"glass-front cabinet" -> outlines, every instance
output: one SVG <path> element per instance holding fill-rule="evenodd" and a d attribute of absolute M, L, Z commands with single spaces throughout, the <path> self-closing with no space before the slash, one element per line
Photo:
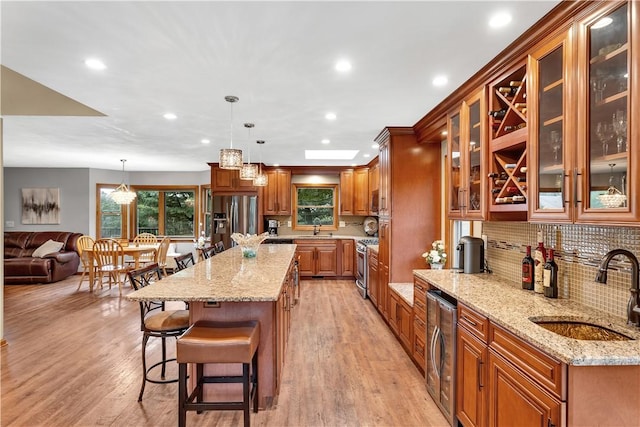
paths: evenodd
<path fill-rule="evenodd" d="M 462 103 L 461 107 L 448 115 L 448 145 L 447 168 L 449 176 L 448 214 L 449 218 L 484 219 L 485 181 L 484 175 L 486 159 L 485 122 L 484 117 L 485 113 L 484 91 L 482 90 Z"/>
<path fill-rule="evenodd" d="M 637 88 L 634 84 L 633 74 L 638 72 L 638 54 L 634 60 L 630 41 L 638 39 L 638 31 L 630 27 L 631 17 L 638 16 L 636 2 L 623 3 L 607 3 L 606 8 L 581 23 L 578 42 L 578 66 L 584 69 L 585 80 L 581 92 L 583 98 L 577 103 L 581 109 L 578 114 L 579 134 L 576 177 L 577 181 L 576 222 L 626 222 L 637 221 L 640 217 L 637 197 L 639 176 L 637 167 L 639 158 L 637 145 L 638 129 L 630 126 L 638 112 Z"/>
<path fill-rule="evenodd" d="M 531 168 L 529 185 L 532 196 L 529 203 L 529 219 L 533 221 L 554 219 L 567 222 L 571 220 L 571 211 L 568 190 L 571 166 L 569 147 L 576 143 L 576 139 L 567 131 L 572 125 L 567 123 L 567 106 L 571 104 L 567 98 L 571 95 L 566 90 L 570 83 L 568 70 L 569 50 L 568 42 L 570 35 L 565 33 L 546 43 L 529 55 L 528 63 L 530 103 L 533 114 L 530 115 L 530 143 L 528 149 Z"/>

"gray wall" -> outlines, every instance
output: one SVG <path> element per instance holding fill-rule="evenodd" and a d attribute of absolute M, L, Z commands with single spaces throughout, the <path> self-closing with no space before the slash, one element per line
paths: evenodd
<path fill-rule="evenodd" d="M 81 168 L 13 168 L 5 167 L 4 172 L 4 187 L 3 208 L 5 231 L 39 231 L 43 230 L 64 231 L 72 231 L 90 235 L 95 237 L 96 221 L 95 210 L 96 184 L 120 184 L 124 178 L 121 171 Z M 21 224 L 21 188 L 56 187 L 60 189 L 60 224 L 50 225 L 33 225 Z M 124 175 L 125 182 L 129 185 L 204 185 L 210 183 L 210 171 L 200 172 L 130 172 Z M 7 227 L 7 223 L 13 221 L 14 227 Z"/>

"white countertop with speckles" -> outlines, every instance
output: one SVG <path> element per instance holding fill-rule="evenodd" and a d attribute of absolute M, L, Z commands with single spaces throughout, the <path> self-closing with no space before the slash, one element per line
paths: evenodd
<path fill-rule="evenodd" d="M 414 270 L 414 275 L 424 280 L 452 296 L 465 305 L 488 317 L 491 322 L 502 327 L 561 361 L 570 365 L 640 365 L 640 329 L 626 325 L 624 320 L 566 299 L 549 299 L 540 294 L 522 290 L 519 286 L 502 280 L 490 274 L 465 274 L 447 270 Z M 634 338 L 628 341 L 590 341 L 567 338 L 549 331 L 533 323 L 529 318 L 548 317 L 557 319 L 568 319 L 594 323 Z"/>
<path fill-rule="evenodd" d="M 389 283 L 389 287 L 412 307 L 413 307 L 414 293 L 414 287 L 413 283 Z"/>
<path fill-rule="evenodd" d="M 128 299 L 139 301 L 157 300 L 174 301 L 214 301 L 225 302 L 258 301 L 277 301 L 284 282 L 295 253 L 296 244 L 259 245 L 256 258 L 243 258 L 239 246 L 233 247 L 206 260 L 198 262 L 193 266 L 167 277 L 156 283 L 126 295 Z"/>

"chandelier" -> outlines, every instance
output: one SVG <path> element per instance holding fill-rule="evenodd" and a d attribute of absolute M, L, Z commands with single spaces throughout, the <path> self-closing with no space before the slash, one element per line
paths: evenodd
<path fill-rule="evenodd" d="M 244 125 L 248 130 L 248 163 L 244 164 L 240 172 L 240 179 L 245 180 L 253 180 L 257 176 L 258 172 L 258 165 L 254 164 L 251 164 L 250 151 L 251 129 L 255 125 L 252 123 L 245 123 Z"/>
<path fill-rule="evenodd" d="M 255 178 L 253 180 L 253 185 L 256 186 L 267 186 L 268 182 L 268 176 L 262 172 L 262 156 L 261 158 L 262 151 L 262 145 L 266 142 L 262 140 L 255 141 L 259 146 L 260 159 L 259 164 L 259 171 Z"/>
<path fill-rule="evenodd" d="M 219 167 L 222 169 L 241 170 L 243 165 L 242 151 L 238 149 L 233 149 L 233 103 L 237 102 L 239 98 L 235 96 L 226 96 L 225 100 L 230 103 L 231 117 L 231 125 L 230 148 L 220 149 L 219 160 Z"/>
<path fill-rule="evenodd" d="M 127 205 L 131 203 L 136 197 L 136 193 L 130 190 L 129 189 L 124 182 L 124 170 L 126 159 L 121 159 L 122 165 L 122 176 L 123 174 L 122 182 L 114 191 L 109 194 L 109 196 L 113 201 L 119 205 Z"/>

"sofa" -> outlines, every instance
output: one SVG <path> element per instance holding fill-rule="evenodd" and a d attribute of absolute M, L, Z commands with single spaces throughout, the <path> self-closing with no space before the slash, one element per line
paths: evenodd
<path fill-rule="evenodd" d="M 56 282 L 77 273 L 80 262 L 76 241 L 83 234 L 71 232 L 43 231 L 28 232 L 24 231 L 4 232 L 4 284 L 43 284 Z M 48 242 L 53 245 L 57 241 L 63 245 L 57 252 L 39 254 L 43 251 L 35 251 Z M 36 257 L 32 255 L 36 252 Z"/>

